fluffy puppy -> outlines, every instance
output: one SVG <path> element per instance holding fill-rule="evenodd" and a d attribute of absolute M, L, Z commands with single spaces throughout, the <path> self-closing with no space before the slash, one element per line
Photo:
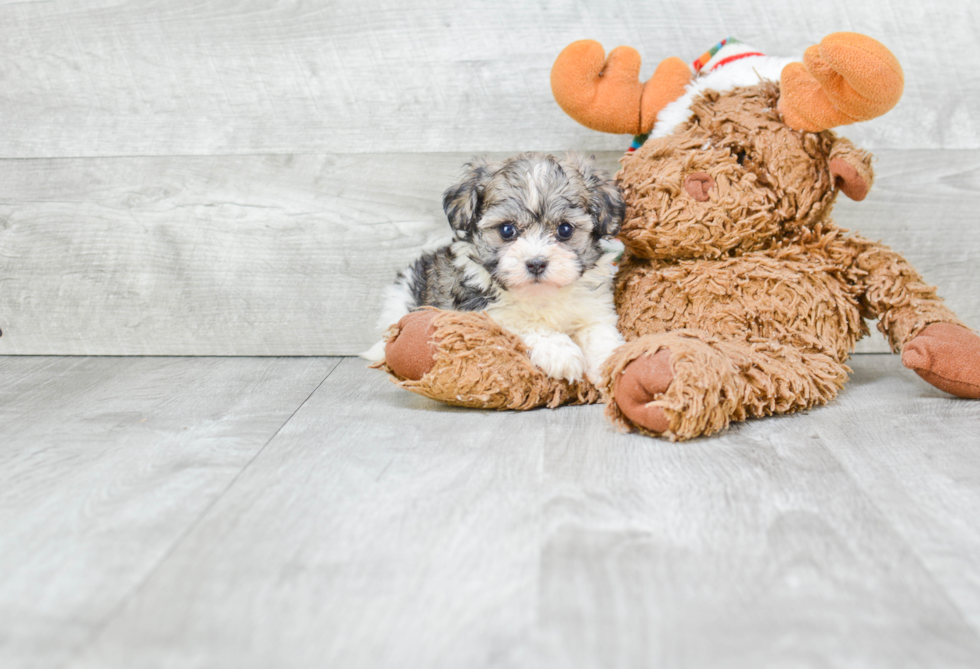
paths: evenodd
<path fill-rule="evenodd" d="M 444 193 L 443 206 L 453 232 L 453 243 L 423 255 L 388 288 L 379 327 L 385 330 L 411 311 L 428 305 L 448 310 L 485 311 L 501 325 L 520 336 L 530 350 L 531 361 L 553 378 L 577 381 L 584 375 L 593 383 L 599 380 L 602 364 L 623 341 L 617 329 L 612 290 L 615 251 L 605 251 L 602 241 L 617 234 L 623 221 L 624 203 L 617 185 L 592 160 L 570 153 L 561 159 L 540 153 L 525 153 L 493 164 L 482 158 L 466 164 L 463 179 Z M 370 359 L 383 359 L 384 344 L 380 342 L 364 355 Z"/>

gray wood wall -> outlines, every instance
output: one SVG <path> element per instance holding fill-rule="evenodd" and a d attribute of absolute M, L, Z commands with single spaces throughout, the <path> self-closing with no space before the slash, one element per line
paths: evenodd
<path fill-rule="evenodd" d="M 734 2 L 436 2 L 284 2 L 222 1 L 123 2 L 111 0 L 0 3 L 0 354 L 326 355 L 355 353 L 371 344 L 381 288 L 424 246 L 447 235 L 439 198 L 463 161 L 477 153 L 592 150 L 612 169 L 629 138 L 596 134 L 567 119 L 551 99 L 548 77 L 553 58 L 569 42 L 590 36 L 610 47 L 629 43 L 645 55 L 644 77 L 668 54 L 691 60 L 721 38 L 732 34 L 772 54 L 795 54 L 831 31 L 848 30 L 875 35 L 895 52 L 907 72 L 906 96 L 892 113 L 844 133 L 878 155 L 876 187 L 865 203 L 840 202 L 837 221 L 903 251 L 970 324 L 980 328 L 980 224 L 980 69 L 975 51 L 980 37 L 980 3 L 964 0 L 931 4 L 910 1 Z M 875 334 L 860 350 L 886 350 Z"/>

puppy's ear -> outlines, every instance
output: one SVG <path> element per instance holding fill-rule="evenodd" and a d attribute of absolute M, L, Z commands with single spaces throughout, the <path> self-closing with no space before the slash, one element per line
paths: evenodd
<path fill-rule="evenodd" d="M 464 173 L 461 181 L 446 190 L 443 197 L 443 207 L 456 238 L 461 239 L 470 239 L 476 230 L 481 213 L 484 191 L 486 185 L 493 173 L 491 165 L 485 158 L 478 158 L 464 165 Z"/>
<path fill-rule="evenodd" d="M 613 178 L 596 164 L 594 156 L 587 158 L 575 153 L 568 153 L 560 163 L 563 168 L 572 170 L 581 176 L 587 193 L 588 209 L 595 223 L 595 235 L 604 237 L 617 235 L 621 228 L 625 212 L 625 206 L 621 192 Z"/>

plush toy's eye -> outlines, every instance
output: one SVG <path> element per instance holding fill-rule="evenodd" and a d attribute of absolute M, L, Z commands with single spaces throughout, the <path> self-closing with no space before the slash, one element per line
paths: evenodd
<path fill-rule="evenodd" d="M 574 231 L 574 227 L 570 224 L 565 221 L 558 226 L 557 231 L 557 237 L 562 240 L 566 240 L 571 237 Z"/>
<path fill-rule="evenodd" d="M 502 239 L 506 240 L 510 240 L 517 236 L 517 232 L 516 227 L 512 224 L 508 223 L 504 223 L 497 229 Z"/>

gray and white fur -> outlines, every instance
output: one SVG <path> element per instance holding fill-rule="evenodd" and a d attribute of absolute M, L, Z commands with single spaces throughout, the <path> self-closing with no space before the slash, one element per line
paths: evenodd
<path fill-rule="evenodd" d="M 594 159 L 571 153 L 561 158 L 539 153 L 524 153 L 497 163 L 480 158 L 465 165 L 462 181 L 446 190 L 442 203 L 454 235 L 450 244 L 423 255 L 398 275 L 395 284 L 387 289 L 379 326 L 383 331 L 409 312 L 425 306 L 464 311 L 486 310 L 499 323 L 520 336 L 531 350 L 531 359 L 553 377 L 576 381 L 584 375 L 595 382 L 607 355 L 621 343 L 612 298 L 613 254 L 603 250 L 602 240 L 614 236 L 620 229 L 625 209 L 621 193 L 609 175 L 595 165 Z M 383 359 L 383 342 L 364 354 L 371 359 Z"/>

